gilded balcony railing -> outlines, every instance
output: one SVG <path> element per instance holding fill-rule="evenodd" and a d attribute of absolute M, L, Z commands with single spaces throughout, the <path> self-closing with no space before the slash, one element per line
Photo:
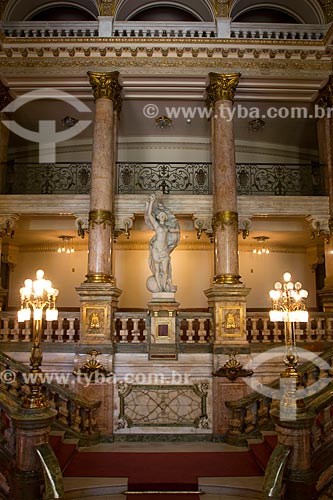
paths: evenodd
<path fill-rule="evenodd" d="M 142 194 L 160 191 L 167 194 L 210 195 L 212 191 L 212 168 L 211 163 L 205 162 L 117 162 L 117 193 L 122 195 L 129 194 Z M 299 164 L 291 163 L 237 163 L 237 175 L 238 195 L 288 196 L 318 196 L 323 195 L 323 177 L 321 165 L 315 162 Z M 10 161 L 3 164 L 5 181 L 4 194 L 88 194 L 90 189 L 91 162 L 35 163 L 21 163 Z"/>

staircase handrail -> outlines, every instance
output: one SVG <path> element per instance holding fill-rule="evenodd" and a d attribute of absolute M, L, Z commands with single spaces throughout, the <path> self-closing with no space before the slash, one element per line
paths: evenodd
<path fill-rule="evenodd" d="M 269 422 L 269 415 L 270 407 L 272 404 L 272 398 L 256 391 L 253 391 L 252 393 L 237 400 L 225 402 L 226 407 L 232 411 L 233 415 L 231 419 L 233 423 L 229 429 L 228 434 L 241 437 L 241 435 L 251 435 L 252 433 L 256 433 L 265 425 Z M 298 368 L 301 377 L 301 385 L 304 387 L 308 387 L 308 380 L 304 377 L 314 372 L 319 372 L 318 367 L 313 364 L 312 361 L 307 361 Z M 250 410 L 256 403 L 259 408 L 262 403 L 267 403 L 267 409 L 262 418 L 257 418 L 249 416 Z M 326 362 L 331 366 L 333 361 L 333 347 L 330 347 L 320 355 L 321 359 Z M 280 385 L 280 380 L 279 378 L 266 385 L 266 387 L 273 389 L 279 389 Z M 308 401 L 312 401 L 314 398 L 310 395 Z M 315 375 L 315 381 L 319 378 L 320 373 L 317 373 L 318 378 Z M 250 426 L 246 420 L 251 420 Z M 242 421 L 240 426 L 238 423 Z"/>
<path fill-rule="evenodd" d="M 282 498 L 283 486 L 283 479 L 285 470 L 288 462 L 289 456 L 291 452 L 291 448 L 284 444 L 278 443 L 274 449 L 267 464 L 264 479 L 263 489 L 262 500 L 279 500 Z"/>
<path fill-rule="evenodd" d="M 46 500 L 64 499 L 65 497 L 64 487 L 62 474 L 60 466 L 56 456 L 54 452 L 49 443 L 41 443 L 43 444 L 36 445 L 35 448 L 41 467 L 43 473 L 45 489 L 43 499 Z"/>
<path fill-rule="evenodd" d="M 93 413 L 97 411 L 101 405 L 101 401 L 97 400 L 89 400 L 79 396 L 69 389 L 50 382 L 45 382 L 44 386 L 46 387 L 49 397 L 51 407 L 55 408 L 58 412 L 56 419 L 57 424 L 64 428 L 68 428 L 77 435 L 94 435 L 98 434 Z M 23 373 L 29 373 L 29 368 L 25 365 L 0 352 L 0 365 L 4 366 L 12 371 L 16 375 L 15 380 L 15 384 L 6 384 L 7 390 L 12 396 L 15 395 L 21 403 L 26 394 L 26 389 L 23 388 L 25 385 L 20 375 Z M 87 418 L 83 426 L 81 415 L 76 418 L 75 426 L 70 424 L 73 419 L 71 415 L 67 415 L 67 403 L 69 400 L 74 406 L 75 410 L 82 410 L 88 413 Z M 66 411 L 60 411 L 60 404 L 58 408 L 55 399 L 59 398 L 66 405 Z M 4 390 L 3 385 L 4 383 L 2 379 L 0 385 Z"/>

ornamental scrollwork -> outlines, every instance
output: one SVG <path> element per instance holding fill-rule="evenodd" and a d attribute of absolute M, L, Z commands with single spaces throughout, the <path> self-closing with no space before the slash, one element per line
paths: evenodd
<path fill-rule="evenodd" d="M 238 214 L 237 212 L 229 211 L 221 211 L 223 212 L 218 212 L 213 216 L 212 223 L 213 231 L 215 232 L 219 226 L 222 230 L 224 230 L 226 226 L 233 226 L 237 228 L 238 231 Z"/>
<path fill-rule="evenodd" d="M 333 77 L 331 74 L 328 81 L 324 87 L 319 91 L 319 95 L 316 104 L 318 104 L 316 105 L 325 109 L 330 108 L 333 106 Z"/>
<path fill-rule="evenodd" d="M 213 373 L 213 376 L 218 377 L 225 377 L 232 381 L 233 381 L 240 377 L 245 377 L 253 375 L 253 371 L 244 369 L 242 364 L 236 359 L 236 351 L 229 351 L 227 354 L 229 357 L 228 361 L 221 367 L 217 371 Z"/>
<path fill-rule="evenodd" d="M 238 83 L 239 83 L 240 73 L 230 74 L 222 74 L 211 72 L 209 74 L 210 82 L 206 90 L 207 90 L 206 106 L 211 109 L 217 101 L 223 100 L 234 101 L 234 97 Z"/>
<path fill-rule="evenodd" d="M 113 226 L 114 219 L 112 214 L 110 211 L 104 210 L 95 210 L 89 212 L 89 225 L 93 230 L 95 227 L 95 225 L 103 225 L 104 230 L 107 226 Z"/>
<path fill-rule="evenodd" d="M 118 81 L 119 71 L 102 73 L 98 72 L 93 72 L 89 71 L 88 74 L 90 83 L 92 87 L 95 100 L 102 98 L 112 100 L 116 111 L 120 112 L 121 106 L 122 101 L 121 94 L 122 87 Z"/>

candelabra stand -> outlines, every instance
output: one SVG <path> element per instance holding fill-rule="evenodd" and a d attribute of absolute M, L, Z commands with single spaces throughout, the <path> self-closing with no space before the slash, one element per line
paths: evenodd
<path fill-rule="evenodd" d="M 275 282 L 274 289 L 269 292 L 272 303 L 272 309 L 270 312 L 270 320 L 274 322 L 284 322 L 285 348 L 284 361 L 286 368 L 284 372 L 280 375 L 284 379 L 285 391 L 281 403 L 285 408 L 297 408 L 296 391 L 296 387 L 300 380 L 299 374 L 297 370 L 298 359 L 295 331 L 295 322 L 308 322 L 308 312 L 305 307 L 305 301 L 308 296 L 308 291 L 302 288 L 302 283 L 298 282 L 294 283 L 291 280 L 291 274 L 287 271 L 283 276 L 283 283 Z"/>
<path fill-rule="evenodd" d="M 39 269 L 36 273 L 36 280 L 26 279 L 24 283 L 25 286 L 20 289 L 21 304 L 21 308 L 18 312 L 18 322 L 30 321 L 32 312 L 33 321 L 32 336 L 32 346 L 30 358 L 29 389 L 30 391 L 23 403 L 23 407 L 28 408 L 42 408 L 48 406 L 48 401 L 42 392 L 41 374 L 42 356 L 42 324 L 43 310 L 45 309 L 47 321 L 57 320 L 58 316 L 58 311 L 55 304 L 59 291 L 52 287 L 51 281 L 44 279 L 44 271 Z"/>

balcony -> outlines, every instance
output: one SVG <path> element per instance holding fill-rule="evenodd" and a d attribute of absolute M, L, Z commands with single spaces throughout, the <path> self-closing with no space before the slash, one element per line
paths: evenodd
<path fill-rule="evenodd" d="M 186 163 L 118 162 L 116 192 L 121 195 L 145 194 L 160 191 L 168 195 L 212 195 L 212 167 L 210 163 Z M 237 163 L 237 183 L 238 195 L 263 196 L 324 196 L 323 182 L 321 165 L 313 162 L 301 164 L 273 163 Z M 59 195 L 88 194 L 90 189 L 91 166 L 90 162 L 55 163 L 49 164 L 6 162 L 5 167 L 5 188 L 3 194 L 14 195 L 50 194 Z"/>
<path fill-rule="evenodd" d="M 6 36 L 12 38 L 42 38 L 57 39 L 65 37 L 74 38 L 90 37 L 95 38 L 108 36 L 122 39 L 131 38 L 214 38 L 254 39 L 285 40 L 322 40 L 327 33 L 330 25 L 280 24 L 252 23 L 253 24 L 232 22 L 225 25 L 223 31 L 219 32 L 218 23 L 201 22 L 162 22 L 108 21 L 107 27 L 104 21 L 74 22 L 76 21 L 66 22 L 16 21 L 1 23 L 1 29 Z"/>

